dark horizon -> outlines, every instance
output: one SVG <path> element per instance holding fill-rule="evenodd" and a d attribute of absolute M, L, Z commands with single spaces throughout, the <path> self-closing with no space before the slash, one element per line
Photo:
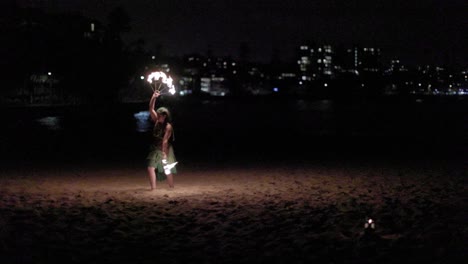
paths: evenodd
<path fill-rule="evenodd" d="M 293 61 L 297 47 L 309 41 L 318 45 L 330 44 L 336 46 L 351 47 L 355 45 L 382 49 L 383 60 L 400 59 L 404 64 L 463 65 L 468 57 L 467 41 L 463 36 L 464 14 L 468 7 L 462 0 L 444 1 L 435 0 L 421 5 L 419 1 L 360 1 L 359 3 L 346 1 L 319 1 L 314 3 L 300 0 L 288 4 L 278 1 L 196 1 L 150 1 L 146 0 L 122 1 L 87 1 L 70 0 L 66 1 L 42 1 L 42 5 L 28 1 L 15 1 L 22 6 L 40 6 L 52 12 L 77 12 L 105 23 L 110 12 L 117 7 L 122 7 L 129 16 L 131 30 L 123 37 L 128 43 L 141 39 L 145 40 L 147 50 L 154 51 L 159 45 L 168 56 L 180 56 L 192 53 L 206 54 L 209 49 L 216 56 L 238 56 L 240 47 L 245 42 L 251 50 L 251 61 L 268 62 L 275 55 L 284 61 Z"/>

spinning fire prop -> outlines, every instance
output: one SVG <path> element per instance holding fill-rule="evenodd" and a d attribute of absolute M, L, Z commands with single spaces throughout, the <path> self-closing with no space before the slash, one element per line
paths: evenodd
<path fill-rule="evenodd" d="M 179 162 L 176 162 L 168 164 L 167 161 L 168 160 L 163 159 L 162 161 L 165 174 L 168 175 L 171 173 L 171 169 Z"/>
<path fill-rule="evenodd" d="M 172 95 L 174 95 L 176 91 L 175 92 L 175 87 L 173 84 L 173 79 L 169 76 L 167 75 L 163 72 L 153 72 L 148 76 L 147 80 L 150 84 L 153 90 L 153 92 L 158 91 L 162 94 L 162 92 L 166 89 L 168 89 L 168 93 Z"/>

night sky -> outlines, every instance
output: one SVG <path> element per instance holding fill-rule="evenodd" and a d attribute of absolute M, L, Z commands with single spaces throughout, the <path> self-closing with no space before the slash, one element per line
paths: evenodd
<path fill-rule="evenodd" d="M 209 46 L 214 54 L 220 56 L 231 55 L 238 56 L 240 43 L 248 43 L 251 51 L 251 60 L 269 61 L 273 50 L 277 50 L 281 59 L 286 61 L 291 60 L 295 49 L 306 40 L 321 44 L 329 43 L 335 46 L 339 45 L 350 47 L 355 44 L 367 47 L 381 47 L 385 59 L 399 57 L 404 63 L 431 64 L 459 64 L 466 66 L 468 51 L 467 24 L 468 2 L 464 0 L 297 0 L 284 1 L 272 0 L 195 0 L 61 0 L 55 1 L 59 11 L 79 11 L 90 18 L 97 18 L 105 22 L 110 11 L 117 6 L 121 6 L 129 13 L 132 28 L 125 38 L 130 41 L 139 38 L 145 39 L 148 48 L 152 49 L 158 44 L 162 45 L 164 52 L 169 55 L 181 55 L 193 52 L 206 53 Z"/>

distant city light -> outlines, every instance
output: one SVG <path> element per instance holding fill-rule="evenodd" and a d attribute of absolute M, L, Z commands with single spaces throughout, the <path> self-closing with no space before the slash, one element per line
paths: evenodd
<path fill-rule="evenodd" d="M 62 129 L 61 122 L 61 118 L 57 116 L 49 116 L 37 119 L 36 120 L 37 122 L 43 126 L 50 130 L 60 130 Z"/>
<path fill-rule="evenodd" d="M 326 83 L 324 83 L 324 87 L 328 87 L 328 84 Z"/>
<path fill-rule="evenodd" d="M 192 90 L 183 90 L 179 92 L 180 97 L 181 96 L 184 96 L 190 94 L 192 94 Z"/>
<path fill-rule="evenodd" d="M 144 76 L 140 76 L 140 79 L 143 80 L 146 78 Z"/>
<path fill-rule="evenodd" d="M 273 89 L 274 92 L 279 92 L 279 88 L 275 87 Z"/>
<path fill-rule="evenodd" d="M 51 76 L 53 74 L 50 72 L 48 72 L 48 75 Z"/>
<path fill-rule="evenodd" d="M 155 58 L 155 56 L 150 57 L 154 60 Z"/>

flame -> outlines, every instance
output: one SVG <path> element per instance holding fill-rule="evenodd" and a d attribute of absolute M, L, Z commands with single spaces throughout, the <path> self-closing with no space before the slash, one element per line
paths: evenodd
<path fill-rule="evenodd" d="M 176 162 L 168 164 L 166 159 L 163 159 L 162 161 L 164 170 L 166 175 L 169 175 L 171 173 L 171 169 L 175 167 L 175 165 L 179 162 Z"/>
<path fill-rule="evenodd" d="M 173 85 L 169 90 L 169 92 L 173 95 L 176 93 L 175 88 Z"/>
<path fill-rule="evenodd" d="M 153 72 L 149 75 L 148 76 L 147 81 L 151 84 L 154 82 L 159 82 L 159 81 L 166 85 L 169 89 L 169 94 L 170 92 L 173 96 L 176 93 L 174 84 L 173 83 L 173 79 L 169 76 L 167 75 L 163 72 Z"/>

